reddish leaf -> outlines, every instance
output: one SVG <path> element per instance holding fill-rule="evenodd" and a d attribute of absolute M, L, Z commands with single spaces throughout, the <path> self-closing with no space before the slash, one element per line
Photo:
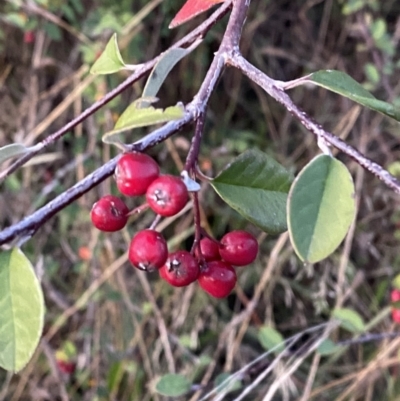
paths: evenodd
<path fill-rule="evenodd" d="M 224 2 L 226 0 L 187 0 L 186 2 L 176 15 L 169 25 L 169 29 L 174 28 L 184 23 L 202 13 L 206 11 L 216 4 Z"/>

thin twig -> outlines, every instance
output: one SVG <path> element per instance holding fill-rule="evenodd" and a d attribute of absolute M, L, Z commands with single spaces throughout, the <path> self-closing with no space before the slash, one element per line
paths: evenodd
<path fill-rule="evenodd" d="M 21 221 L 0 232 L 0 245 L 4 244 L 18 237 L 20 246 L 25 242 L 30 239 L 35 232 L 47 221 L 58 212 L 87 192 L 108 177 L 112 175 L 118 160 L 120 156 L 117 156 L 89 175 L 43 207 Z M 186 106 L 184 115 L 181 119 L 169 122 L 128 147 L 132 151 L 134 150 L 143 152 L 159 143 L 164 141 L 173 134 L 195 120 L 205 113 L 206 107 L 219 78 L 222 74 L 225 63 L 225 57 L 223 52 L 219 51 L 214 58 L 199 90 L 192 102 Z M 227 1 L 221 8 L 227 10 L 231 1 Z M 52 136 L 46 138 L 47 141 L 56 139 L 51 139 L 62 130 Z M 10 166 L 9 170 L 17 163 L 25 157 L 23 157 Z M 213 20 L 223 15 L 221 10 Z M 122 92 L 121 85 L 112 92 L 118 91 Z M 87 118 L 88 108 L 81 116 L 86 113 Z M 200 27 L 204 25 L 204 22 L 198 29 L 192 32 L 198 31 Z M 177 47 L 181 41 L 172 47 Z M 153 63 L 153 61 L 145 64 Z M 68 126 L 73 122 L 69 122 Z"/>
<path fill-rule="evenodd" d="M 357 150 L 346 143 L 331 133 L 327 131 L 321 126 L 313 121 L 307 114 L 294 104 L 290 97 L 283 91 L 280 84 L 269 77 L 250 63 L 239 53 L 235 51 L 229 55 L 228 64 L 240 70 L 244 74 L 267 92 L 272 97 L 281 104 L 295 117 L 296 117 L 303 126 L 317 137 L 322 139 L 327 143 L 335 147 L 353 159 L 365 169 L 369 171 L 400 195 L 400 181 L 393 176 L 381 166 L 367 158 Z"/>
<path fill-rule="evenodd" d="M 45 138 L 43 141 L 39 142 L 37 148 L 33 151 L 27 153 L 13 163 L 6 169 L 0 172 L 0 184 L 7 177 L 23 165 L 34 156 L 67 133 L 74 127 L 82 122 L 132 85 L 152 69 L 158 61 L 168 49 L 152 60 L 145 63 L 129 77 L 118 86 L 107 94 L 101 99 L 85 110 L 78 116 L 65 125 L 59 130 Z M 228 1 L 219 8 L 205 21 L 190 33 L 169 48 L 176 48 L 189 45 L 197 39 L 202 36 L 218 21 L 227 13 L 231 5 L 231 1 Z"/>
<path fill-rule="evenodd" d="M 120 156 L 117 156 L 106 163 L 70 188 L 36 211 L 19 222 L 1 231 L 0 232 L 0 245 L 7 243 L 17 238 L 19 239 L 19 245 L 21 245 L 32 237 L 33 234 L 46 222 L 53 216 L 108 177 L 113 174 L 116 164 Z M 180 121 L 173 121 L 146 136 L 139 141 L 132 145 L 131 150 L 144 151 L 164 140 L 193 119 L 194 110 L 190 109 Z"/>
<path fill-rule="evenodd" d="M 205 111 L 198 116 L 196 123 L 195 132 L 193 136 L 191 144 L 186 160 L 185 166 L 185 170 L 190 174 L 193 172 L 198 159 L 200 148 L 201 141 L 204 128 Z"/>

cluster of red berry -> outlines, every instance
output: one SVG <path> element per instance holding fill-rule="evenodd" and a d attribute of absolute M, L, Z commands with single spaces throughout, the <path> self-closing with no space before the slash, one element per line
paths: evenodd
<path fill-rule="evenodd" d="M 396 323 L 400 323 L 400 308 L 398 307 L 392 307 L 391 313 L 392 315 L 392 320 Z M 395 303 L 400 301 L 400 290 L 398 289 L 393 289 L 391 292 L 391 302 Z"/>
<path fill-rule="evenodd" d="M 258 243 L 254 236 L 245 231 L 233 231 L 226 234 L 219 242 L 208 237 L 202 238 L 194 249 L 193 253 L 184 250 L 168 253 L 167 243 L 161 234 L 153 229 L 147 229 L 139 232 L 132 239 L 129 248 L 129 259 L 133 266 L 141 270 L 150 271 L 159 270 L 160 276 L 172 285 L 178 287 L 186 286 L 197 280 L 200 286 L 211 295 L 218 298 L 226 297 L 233 289 L 237 281 L 236 272 L 232 266 L 244 266 L 254 262 L 258 252 Z M 115 172 L 115 177 L 118 189 L 123 195 L 130 196 L 146 195 L 147 205 L 157 214 L 163 216 L 173 216 L 183 209 L 188 200 L 188 191 L 185 184 L 180 177 L 169 175 L 160 175 L 159 165 L 148 155 L 134 152 L 122 155 L 117 164 Z M 95 227 L 103 231 L 111 232 L 120 230 L 126 225 L 130 212 L 124 201 L 119 197 L 107 195 L 94 204 L 91 213 L 91 220 Z"/>

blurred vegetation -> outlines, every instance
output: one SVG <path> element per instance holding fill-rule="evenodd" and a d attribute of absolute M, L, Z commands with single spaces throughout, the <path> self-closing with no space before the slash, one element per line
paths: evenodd
<path fill-rule="evenodd" d="M 130 267 L 124 255 L 132 234 L 152 222 L 151 213 L 143 214 L 124 231 L 116 234 L 99 233 L 90 223 L 89 212 L 93 203 L 103 194 L 117 191 L 111 178 L 51 219 L 23 248 L 42 280 L 47 309 L 43 341 L 31 363 L 17 376 L 0 370 L 0 400 L 164 400 L 153 390 L 158 377 L 174 370 L 211 390 L 219 373 L 233 373 L 257 358 L 264 350 L 257 336 L 261 326 L 272 326 L 286 338 L 328 320 L 334 307 L 346 306 L 358 312 L 372 332 L 385 334 L 397 329 L 390 319 L 389 292 L 393 278 L 400 273 L 399 243 L 400 229 L 399 199 L 395 194 L 345 156 L 339 155 L 350 169 L 356 181 L 359 210 L 356 224 L 339 250 L 328 259 L 313 266 L 303 266 L 295 256 L 285 236 L 267 238 L 219 200 L 208 186 L 201 193 L 204 227 L 218 238 L 230 229 L 245 228 L 258 235 L 262 248 L 256 264 L 240 270 L 237 290 L 225 300 L 213 300 L 195 285 L 182 289 L 172 289 L 155 275 L 144 275 Z M 132 65 L 151 59 L 195 27 L 204 15 L 171 32 L 167 26 L 183 2 L 154 0 L 88 0 L 12 0 L 0 3 L 0 146 L 14 142 L 34 143 L 55 131 L 127 77 L 125 72 L 103 77 L 88 76 L 88 69 L 113 32 L 117 32 L 124 59 Z M 321 69 L 344 70 L 380 99 L 400 105 L 400 3 L 395 0 L 315 0 L 253 0 L 241 42 L 243 55 L 274 79 L 291 80 Z M 210 102 L 200 162 L 203 173 L 213 177 L 232 157 L 251 147 L 259 148 L 296 173 L 319 151 L 314 138 L 282 108 L 235 70 L 227 70 Z M 118 151 L 101 143 L 101 137 L 131 101 L 140 96 L 144 84 L 142 80 L 4 182 L 0 195 L 0 223 L 2 228 L 20 220 L 111 158 Z M 273 400 L 399 400 L 400 389 L 399 338 L 349 346 L 326 357 L 316 353 L 304 360 Z M 400 153 L 398 124 L 321 88 L 298 87 L 291 92 L 294 101 L 321 124 L 378 163 L 396 173 Z M 163 106 L 190 101 L 200 85 L 224 31 L 227 16 L 206 35 L 203 44 L 175 67 L 159 93 Z M 158 160 L 163 171 L 177 173 L 188 149 L 192 132 L 190 128 L 149 152 Z M 164 235 L 169 239 L 171 248 L 189 248 L 194 237 L 191 213 L 164 223 Z M 271 354 L 242 376 L 242 387 L 223 399 L 235 399 L 275 358 Z M 280 363 L 245 399 L 260 401 L 285 367 Z M 61 373 L 54 362 L 57 350 L 78 366 L 72 375 Z M 255 311 L 238 320 L 257 291 Z M 338 329 L 330 337 L 335 341 L 350 338 L 352 334 Z M 139 129 L 132 134 L 132 141 L 148 131 Z"/>

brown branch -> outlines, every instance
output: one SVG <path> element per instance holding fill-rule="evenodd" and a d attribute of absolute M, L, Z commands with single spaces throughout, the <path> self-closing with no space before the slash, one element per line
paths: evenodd
<path fill-rule="evenodd" d="M 113 174 L 117 162 L 120 156 L 117 156 L 89 175 L 69 189 L 29 216 L 17 223 L 0 232 L 0 245 L 4 244 L 18 238 L 18 245 L 21 245 L 32 237 L 32 236 L 41 226 L 53 216 L 68 205 L 108 177 Z M 150 148 L 163 141 L 186 125 L 196 120 L 198 116 L 204 114 L 207 105 L 210 97 L 223 71 L 225 63 L 225 57 L 220 49 L 215 56 L 199 90 L 191 103 L 186 106 L 184 117 L 179 120 L 170 122 L 146 136 L 129 147 L 130 150 L 145 151 Z M 216 15 L 219 19 L 224 13 L 220 10 L 227 11 L 232 2 L 228 1 L 214 13 L 212 21 L 215 21 Z M 179 41 L 174 47 L 181 45 L 183 41 Z M 112 92 L 120 91 L 121 85 Z M 193 32 L 198 31 L 203 24 Z M 196 38 L 196 35 L 191 38 Z"/>
<path fill-rule="evenodd" d="M 151 147 L 163 141 L 183 127 L 203 117 L 210 97 L 226 65 L 232 66 L 238 69 L 262 88 L 272 97 L 280 103 L 310 131 L 321 141 L 334 146 L 352 158 L 365 169 L 371 172 L 396 192 L 400 194 L 400 182 L 379 165 L 370 160 L 336 136 L 326 131 L 293 103 L 291 99 L 284 91 L 284 85 L 280 82 L 270 78 L 251 64 L 240 54 L 238 46 L 242 29 L 246 16 L 249 4 L 249 0 L 233 0 L 233 8 L 226 30 L 219 49 L 214 58 L 199 90 L 191 102 L 186 106 L 184 116 L 179 120 L 171 122 L 156 130 L 130 146 L 130 150 L 145 151 Z M 117 156 L 85 178 L 38 210 L 18 223 L 0 232 L 0 245 L 19 238 L 19 245 L 28 239 L 47 221 L 58 212 L 78 198 L 112 174 L 119 157 Z M 36 146 L 40 145 L 39 151 L 59 138 L 66 132 L 100 108 L 147 72 L 157 62 L 157 58 L 147 63 L 113 91 L 68 124 L 61 130 L 48 137 Z M 228 0 L 207 20 L 191 33 L 172 47 L 176 47 L 188 44 L 203 34 L 219 19 L 226 13 L 232 3 Z M 203 127 L 201 122 L 201 126 L 195 133 L 187 161 L 187 168 L 195 167 L 200 147 L 201 134 Z M 27 159 L 22 158 L 18 160 L 0 175 L 0 179 L 5 177 L 33 156 L 38 152 L 30 153 Z"/>
<path fill-rule="evenodd" d="M 145 63 L 129 77 L 118 86 L 88 108 L 75 118 L 68 123 L 59 130 L 45 138 L 44 140 L 35 145 L 34 149 L 15 161 L 6 169 L 0 172 L 0 184 L 7 177 L 48 146 L 56 141 L 67 133 L 73 128 L 82 122 L 132 85 L 152 69 L 165 52 L 152 60 Z M 195 29 L 169 48 L 176 48 L 189 45 L 201 36 L 202 38 L 207 31 L 227 13 L 231 5 L 231 1 L 228 1 L 220 7 L 205 21 Z"/>
<path fill-rule="evenodd" d="M 290 97 L 285 93 L 278 83 L 269 77 L 246 60 L 239 52 L 230 55 L 227 61 L 228 64 L 238 69 L 245 75 L 262 88 L 267 93 L 286 108 L 304 127 L 318 138 L 335 147 L 353 159 L 364 168 L 369 171 L 382 181 L 395 192 L 400 194 L 400 181 L 393 176 L 381 166 L 367 158 L 357 150 L 349 145 L 339 138 L 326 130 L 320 125 L 314 122 L 307 114 L 294 104 Z"/>

